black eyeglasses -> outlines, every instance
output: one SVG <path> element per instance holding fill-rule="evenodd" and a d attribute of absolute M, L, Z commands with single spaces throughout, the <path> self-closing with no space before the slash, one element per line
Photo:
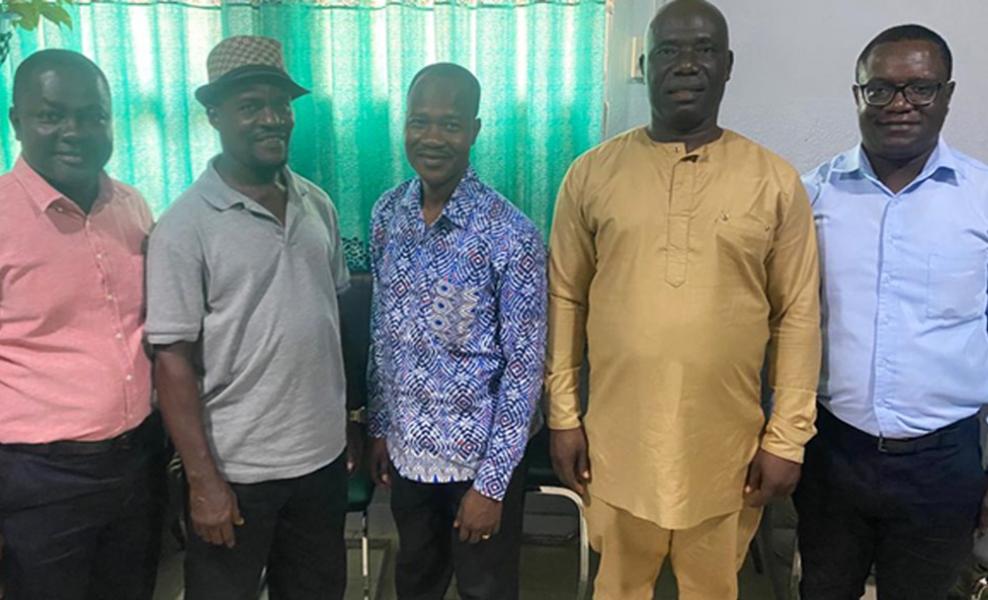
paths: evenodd
<path fill-rule="evenodd" d="M 894 85 L 884 82 L 876 81 L 861 85 L 855 86 L 860 92 L 863 99 L 869 106 L 882 108 L 890 104 L 897 94 L 901 92 L 908 103 L 915 107 L 924 107 L 932 104 L 945 84 L 941 82 L 912 82 L 901 85 Z"/>

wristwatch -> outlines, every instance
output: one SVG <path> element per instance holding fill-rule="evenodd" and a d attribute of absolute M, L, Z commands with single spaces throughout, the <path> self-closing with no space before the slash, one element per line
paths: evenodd
<path fill-rule="evenodd" d="M 352 409 L 348 410 L 348 422 L 353 423 L 362 424 L 366 424 L 367 421 L 366 416 L 366 407 L 360 407 L 356 409 Z"/>

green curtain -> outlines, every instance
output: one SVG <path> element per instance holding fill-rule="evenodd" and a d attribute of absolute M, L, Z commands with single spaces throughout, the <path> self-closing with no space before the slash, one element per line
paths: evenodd
<path fill-rule="evenodd" d="M 571 160 L 600 140 L 603 119 L 607 0 L 318 0 L 233 2 L 217 0 L 174 2 L 151 0 L 82 2 L 72 9 L 75 27 L 70 31 L 45 24 L 35 33 L 21 32 L 13 38 L 10 56 L 1 70 L 0 102 L 9 107 L 13 69 L 25 56 L 42 47 L 65 47 L 83 52 L 103 68 L 110 82 L 114 105 L 115 151 L 108 172 L 140 189 L 158 215 L 190 184 L 218 149 L 218 141 L 192 91 L 206 80 L 206 55 L 224 36 L 251 33 L 273 36 L 284 43 L 288 72 L 314 93 L 295 102 L 296 128 L 292 144 L 291 167 L 327 190 L 340 211 L 342 235 L 350 240 L 349 249 L 359 251 L 366 239 L 371 207 L 381 193 L 412 175 L 403 154 L 402 133 L 405 90 L 416 71 L 432 61 L 452 61 L 470 68 L 482 82 L 482 130 L 472 158 L 479 175 L 527 213 L 544 232 L 548 232 L 556 190 Z M 8 121 L 1 119 L 0 158 L 9 169 L 19 149 Z M 366 267 L 362 256 L 352 255 L 354 268 Z"/>

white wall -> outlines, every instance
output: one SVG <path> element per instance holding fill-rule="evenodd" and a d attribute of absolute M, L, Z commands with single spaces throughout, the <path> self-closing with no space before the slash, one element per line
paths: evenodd
<path fill-rule="evenodd" d="M 806 170 L 859 141 L 851 88 L 855 58 L 866 43 L 883 28 L 912 21 L 930 27 L 945 37 L 954 54 L 954 80 L 958 83 L 945 130 L 946 140 L 962 150 L 988 163 L 988 33 L 988 0 L 714 0 L 728 18 L 736 64 L 722 107 L 722 124 L 762 143 L 789 159 L 799 170 Z M 641 35 L 661 0 L 614 0 L 608 70 L 608 137 L 647 121 L 649 112 L 644 84 L 629 82 L 630 39 Z"/>

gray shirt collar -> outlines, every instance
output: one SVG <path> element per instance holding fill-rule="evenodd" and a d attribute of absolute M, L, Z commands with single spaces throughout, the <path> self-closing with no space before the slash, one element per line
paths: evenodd
<path fill-rule="evenodd" d="M 222 211 L 239 206 L 250 207 L 258 207 L 257 203 L 240 192 L 228 185 L 220 176 L 215 168 L 215 162 L 218 157 L 214 157 L 208 163 L 206 168 L 195 184 L 204 199 L 217 210 Z M 303 198 L 306 194 L 304 186 L 298 185 L 298 176 L 287 165 L 281 170 L 287 185 L 289 202 Z"/>

